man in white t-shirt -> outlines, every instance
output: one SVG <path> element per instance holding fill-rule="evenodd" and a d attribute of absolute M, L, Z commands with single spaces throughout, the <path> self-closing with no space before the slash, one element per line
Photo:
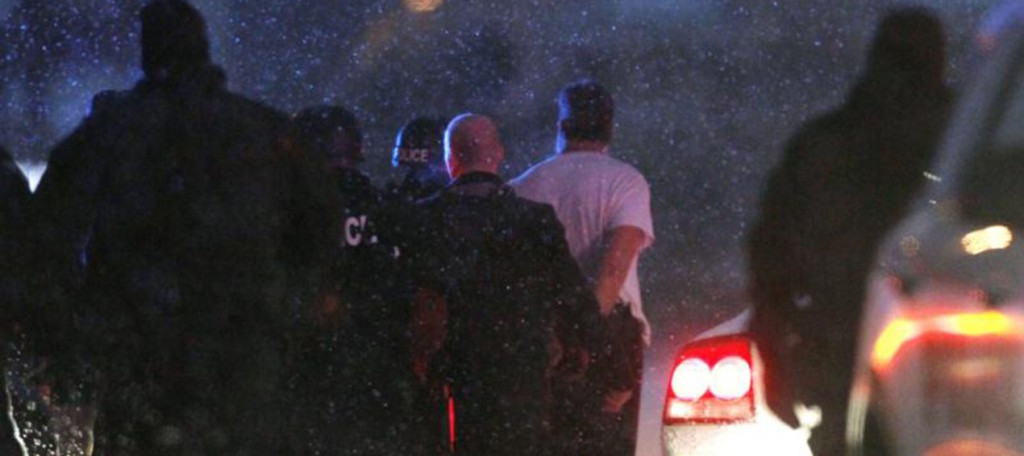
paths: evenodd
<path fill-rule="evenodd" d="M 642 310 L 637 261 L 640 251 L 649 246 L 654 238 L 650 206 L 649 186 L 643 176 L 631 166 L 608 155 L 608 149 L 612 138 L 614 107 L 611 95 L 600 85 L 591 81 L 582 81 L 566 86 L 558 96 L 559 110 L 556 156 L 534 166 L 510 183 L 520 197 L 552 205 L 565 230 L 571 253 L 591 282 L 609 330 L 609 343 L 599 349 L 588 374 L 589 387 L 598 394 L 581 394 L 580 397 L 595 397 L 592 404 L 584 404 L 577 422 L 568 424 L 585 447 L 579 449 L 589 454 L 632 455 L 635 450 L 643 354 L 643 350 L 650 342 L 650 329 Z"/>

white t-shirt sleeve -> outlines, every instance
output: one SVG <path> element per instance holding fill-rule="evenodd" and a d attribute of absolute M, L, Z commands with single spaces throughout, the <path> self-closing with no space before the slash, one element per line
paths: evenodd
<path fill-rule="evenodd" d="M 623 185 L 618 189 L 615 199 L 616 203 L 609 218 L 609 229 L 624 226 L 632 226 L 641 229 L 646 235 L 645 247 L 649 246 L 655 239 L 650 206 L 650 192 L 648 182 L 638 173 L 634 173 L 623 180 Z"/>
<path fill-rule="evenodd" d="M 517 196 L 533 201 L 538 202 L 551 203 L 545 200 L 545 196 L 542 191 L 541 186 L 544 178 L 538 171 L 537 166 L 534 166 L 516 178 L 507 183 L 514 191 Z"/>

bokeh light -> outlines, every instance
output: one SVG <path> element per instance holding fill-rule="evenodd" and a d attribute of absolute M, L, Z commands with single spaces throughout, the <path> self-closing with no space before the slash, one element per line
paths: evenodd
<path fill-rule="evenodd" d="M 442 6 L 444 0 L 403 0 L 404 6 L 410 11 L 417 13 L 429 13 L 435 11 Z"/>

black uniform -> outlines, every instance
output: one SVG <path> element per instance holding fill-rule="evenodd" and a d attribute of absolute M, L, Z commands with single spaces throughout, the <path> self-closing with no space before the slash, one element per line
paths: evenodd
<path fill-rule="evenodd" d="M 823 425 L 811 433 L 814 454 L 842 454 L 846 410 L 866 284 L 878 245 L 886 233 L 898 222 L 922 184 L 947 120 L 951 97 L 944 84 L 921 69 L 942 65 L 942 61 L 903 68 L 876 49 L 873 65 L 851 92 L 844 106 L 810 122 L 791 139 L 781 163 L 772 173 L 761 201 L 759 217 L 748 237 L 752 294 L 755 304 L 751 330 L 765 359 L 768 397 L 775 413 L 795 426 L 794 401 L 823 406 Z M 896 42 L 914 34 L 905 31 Z"/>
<path fill-rule="evenodd" d="M 422 285 L 442 293 L 448 306 L 447 330 L 442 351 L 434 359 L 435 369 L 450 386 L 454 402 L 456 453 L 476 455 L 542 455 L 556 447 L 549 431 L 549 381 L 552 340 L 567 351 L 579 345 L 597 318 L 597 305 L 567 247 L 562 227 L 551 207 L 519 198 L 494 174 L 470 173 L 459 178 L 438 195 L 423 202 L 421 250 L 415 251 L 415 261 L 423 275 Z"/>
<path fill-rule="evenodd" d="M 145 79 L 130 91 L 102 93 L 95 98 L 90 116 L 51 153 L 49 168 L 37 192 L 38 225 L 49 271 L 79 270 L 81 283 L 63 311 L 74 314 L 74 328 L 63 328 L 86 366 L 97 370 L 99 417 L 95 430 L 97 455 L 280 454 L 282 447 L 282 388 L 296 288 L 315 267 L 316 255 L 329 245 L 326 192 L 317 172 L 279 147 L 287 119 L 275 110 L 228 92 L 221 70 L 208 65 L 162 80 Z"/>
<path fill-rule="evenodd" d="M 410 170 L 401 182 L 388 184 L 388 191 L 397 201 L 403 201 L 411 203 L 427 198 L 436 194 L 445 188 L 449 182 L 442 175 L 425 171 L 414 170 Z"/>
<path fill-rule="evenodd" d="M 401 267 L 403 251 L 392 235 L 393 211 L 381 193 L 373 187 L 368 177 L 354 168 L 335 168 L 333 172 L 338 193 L 342 230 L 334 248 L 331 266 L 324 282 L 325 292 L 334 296 L 339 306 L 337 321 L 333 326 L 317 331 L 301 365 L 300 400 L 305 399 L 305 431 L 312 434 L 308 440 L 308 450 L 315 454 L 418 454 L 422 452 L 420 429 L 416 426 L 412 406 L 416 389 L 409 350 L 410 311 L 412 298 L 411 281 Z"/>

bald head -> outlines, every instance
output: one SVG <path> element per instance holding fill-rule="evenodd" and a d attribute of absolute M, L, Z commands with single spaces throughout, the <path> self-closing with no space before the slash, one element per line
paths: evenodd
<path fill-rule="evenodd" d="M 469 113 L 457 117 L 450 122 L 445 133 L 445 157 L 449 172 L 452 178 L 457 178 L 463 174 L 470 172 L 485 172 L 497 174 L 500 164 L 504 157 L 504 148 L 501 143 L 498 131 L 492 120 L 485 116 Z"/>

